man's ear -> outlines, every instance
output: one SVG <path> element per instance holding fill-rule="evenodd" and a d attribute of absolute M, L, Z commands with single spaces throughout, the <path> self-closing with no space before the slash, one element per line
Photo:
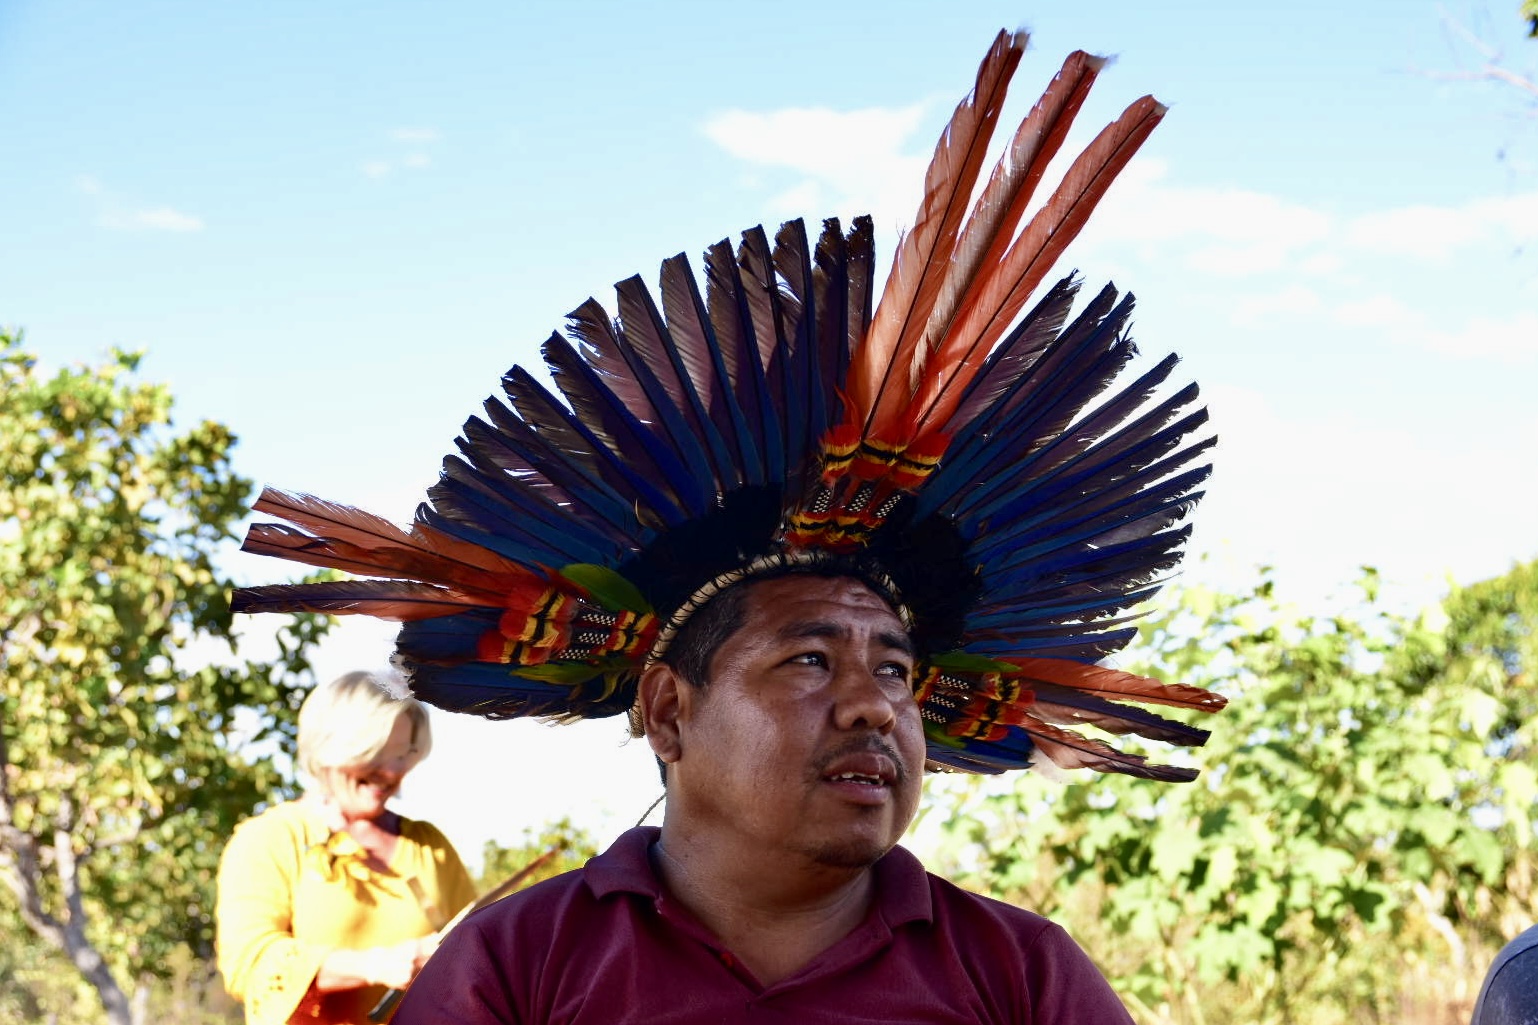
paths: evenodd
<path fill-rule="evenodd" d="M 687 716 L 692 697 L 691 688 L 672 668 L 658 661 L 644 671 L 639 682 L 638 699 L 647 740 L 659 760 L 664 763 L 676 762 L 682 754 L 681 719 Z"/>

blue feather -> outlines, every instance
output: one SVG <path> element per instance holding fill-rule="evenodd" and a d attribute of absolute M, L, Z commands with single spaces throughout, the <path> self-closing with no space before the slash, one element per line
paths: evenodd
<path fill-rule="evenodd" d="M 745 414 L 739 402 L 715 329 L 688 260 L 681 254 L 663 262 L 660 287 L 668 331 L 690 369 L 698 417 L 717 435 L 711 439 L 712 452 L 717 462 L 718 484 L 721 490 L 764 483 L 762 463 Z M 698 395 L 702 385 L 707 397 Z"/>
<path fill-rule="evenodd" d="M 511 505 L 501 496 L 489 496 L 477 486 L 452 476 L 451 465 L 464 466 L 452 456 L 445 459 L 446 475 L 431 489 L 432 505 L 424 503 L 417 508 L 416 519 L 459 539 L 479 545 L 513 560 L 529 564 L 556 566 L 574 562 L 603 562 L 616 556 L 618 545 L 570 518 L 564 524 L 552 525 L 533 515 L 524 515 L 520 506 Z"/>
<path fill-rule="evenodd" d="M 575 349 L 563 338 L 554 334 L 544 346 L 544 355 L 558 388 L 576 413 L 572 421 L 584 421 L 589 428 L 595 422 L 602 425 L 606 436 L 592 435 L 592 450 L 630 484 L 634 498 L 642 503 L 655 518 L 668 523 L 681 522 L 700 499 L 702 483 L 668 441 L 649 428 L 596 371 L 580 358 Z"/>
<path fill-rule="evenodd" d="M 616 284 L 623 346 L 631 347 L 654 375 L 685 426 L 690 448 L 704 457 L 700 465 L 685 452 L 691 467 L 698 473 L 703 466 L 713 494 L 734 487 L 740 479 L 720 430 L 710 417 L 696 385 L 697 380 L 709 387 L 710 361 L 702 351 L 706 339 L 698 324 L 690 324 L 686 316 L 675 317 L 676 325 L 667 325 L 640 276 L 634 276 Z M 663 263 L 663 288 L 679 274 L 693 279 L 685 258 L 677 257 Z"/>

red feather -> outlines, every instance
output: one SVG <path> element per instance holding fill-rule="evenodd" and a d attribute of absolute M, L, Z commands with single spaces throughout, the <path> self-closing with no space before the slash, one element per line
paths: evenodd
<path fill-rule="evenodd" d="M 1062 769 L 1090 768 L 1102 772 L 1115 772 L 1138 777 L 1171 782 L 1191 781 L 1199 774 L 1195 769 L 1149 763 L 1145 757 L 1119 751 L 1105 743 L 1084 737 L 1072 731 L 1063 730 L 1039 720 L 1019 727 L 1030 735 L 1039 753 L 1046 756 L 1053 764 Z"/>
<path fill-rule="evenodd" d="M 1228 704 L 1225 697 L 1200 688 L 1184 684 L 1167 684 L 1155 679 L 1101 666 L 1089 665 L 1065 659 L 1031 658 L 1000 659 L 1016 667 L 1022 677 L 1028 680 L 1038 680 L 1109 698 L 1116 698 L 1186 708 L 1210 713 L 1220 711 Z"/>
<path fill-rule="evenodd" d="M 305 612 L 338 615 L 358 614 L 398 622 L 419 620 L 454 614 L 483 605 L 482 601 L 428 584 L 388 581 L 346 581 L 341 582 L 263 586 L 237 589 L 232 595 L 231 610 L 242 613 L 281 612 Z"/>
<path fill-rule="evenodd" d="M 267 486 L 254 506 L 257 511 L 278 515 L 315 533 L 314 538 L 271 525 L 253 525 L 244 550 L 356 573 L 417 579 L 493 596 L 550 586 L 548 577 L 470 542 L 461 540 L 419 523 L 409 531 L 366 511 L 304 495 L 291 494 Z"/>

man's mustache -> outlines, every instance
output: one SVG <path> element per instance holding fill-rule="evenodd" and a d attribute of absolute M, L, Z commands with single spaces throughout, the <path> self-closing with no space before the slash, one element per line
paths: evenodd
<path fill-rule="evenodd" d="M 864 738 L 857 738 L 847 741 L 819 757 L 814 765 L 814 774 L 820 778 L 829 767 L 839 760 L 851 755 L 870 753 L 882 755 L 889 759 L 895 768 L 897 782 L 904 782 L 910 774 L 907 765 L 894 746 L 884 738 L 878 735 L 872 734 Z"/>

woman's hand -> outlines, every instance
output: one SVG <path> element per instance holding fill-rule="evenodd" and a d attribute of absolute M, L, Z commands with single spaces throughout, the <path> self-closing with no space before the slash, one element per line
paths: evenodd
<path fill-rule="evenodd" d="M 327 992 L 369 985 L 382 985 L 391 989 L 405 989 L 437 948 L 442 937 L 435 933 L 395 944 L 358 950 L 336 950 L 331 952 L 321 964 L 315 983 L 318 992 Z"/>
<path fill-rule="evenodd" d="M 405 941 L 389 946 L 373 948 L 369 951 L 368 966 L 369 981 L 394 989 L 405 989 L 438 946 L 438 938 L 435 933 L 425 937 Z"/>
<path fill-rule="evenodd" d="M 422 937 L 416 940 L 417 950 L 415 957 L 415 970 L 420 971 L 422 967 L 438 948 L 443 938 L 443 934 L 435 932 Z"/>

